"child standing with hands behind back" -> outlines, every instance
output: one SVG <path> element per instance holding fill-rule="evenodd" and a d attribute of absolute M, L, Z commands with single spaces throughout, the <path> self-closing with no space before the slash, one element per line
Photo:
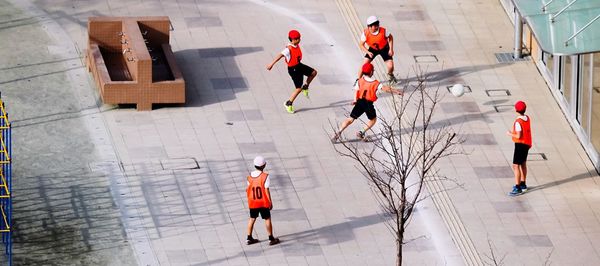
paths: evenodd
<path fill-rule="evenodd" d="M 294 113 L 293 102 L 301 91 L 308 98 L 308 90 L 310 84 L 317 74 L 316 70 L 300 62 L 302 58 L 302 52 L 299 45 L 300 41 L 300 33 L 296 30 L 291 30 L 288 34 L 288 38 L 290 42 L 282 52 L 275 58 L 273 62 L 267 65 L 267 70 L 271 70 L 274 65 L 282 58 L 284 58 L 288 66 L 288 72 L 294 83 L 295 89 L 288 101 L 285 102 L 284 106 L 288 113 Z M 305 84 L 303 85 L 304 76 L 308 77 Z"/>

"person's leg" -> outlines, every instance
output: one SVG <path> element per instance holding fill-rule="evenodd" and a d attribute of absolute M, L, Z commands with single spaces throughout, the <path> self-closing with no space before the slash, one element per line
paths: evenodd
<path fill-rule="evenodd" d="M 376 124 L 377 118 L 372 118 L 374 119 L 370 119 L 367 123 L 367 125 L 364 129 L 365 134 L 368 130 L 369 130 Z"/>
<path fill-rule="evenodd" d="M 522 182 L 526 182 L 527 173 L 527 169 L 526 162 L 523 162 L 521 165 L 520 169 L 521 171 L 521 180 Z"/>
<path fill-rule="evenodd" d="M 524 162 L 519 166 L 520 176 L 520 181 L 519 185 L 522 191 L 525 192 L 526 192 L 528 188 L 526 184 L 526 180 L 527 170 L 526 162 Z"/>
<path fill-rule="evenodd" d="M 341 124 L 340 129 L 338 133 L 338 135 L 342 133 L 349 125 L 353 123 L 355 119 L 351 117 L 348 118 Z"/>
<path fill-rule="evenodd" d="M 271 236 L 273 236 L 273 232 L 271 218 L 267 218 L 269 219 L 265 219 L 265 223 L 268 235 Z"/>
<path fill-rule="evenodd" d="M 313 70 L 311 74 L 308 77 L 306 82 L 306 86 L 308 87 L 312 81 L 316 76 L 317 75 L 317 71 L 315 70 Z"/>
<path fill-rule="evenodd" d="M 521 178 L 521 166 L 517 164 L 513 164 L 513 171 L 515 180 L 515 184 L 518 186 L 520 184 Z"/>
<path fill-rule="evenodd" d="M 253 215 L 249 218 L 248 222 L 247 235 L 247 245 L 251 245 L 256 243 L 260 241 L 258 240 L 253 238 L 252 234 L 253 228 L 256 218 L 257 217 L 251 217 L 255 215 Z"/>
<path fill-rule="evenodd" d="M 296 98 L 301 92 L 302 91 L 301 88 L 296 88 L 292 93 L 288 101 L 289 102 L 293 104 L 293 103 Z"/>
<path fill-rule="evenodd" d="M 247 230 L 247 234 L 248 236 L 252 236 L 253 227 L 255 222 L 256 218 L 249 218 L 248 223 Z"/>
<path fill-rule="evenodd" d="M 394 64 L 392 59 L 390 59 L 385 61 L 387 67 L 388 75 L 393 76 L 394 68 Z"/>

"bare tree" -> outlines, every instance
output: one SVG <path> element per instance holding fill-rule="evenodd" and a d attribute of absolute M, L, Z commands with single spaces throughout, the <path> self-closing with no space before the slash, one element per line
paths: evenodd
<path fill-rule="evenodd" d="M 444 178 L 435 166 L 439 159 L 458 153 L 456 148 L 463 140 L 456 136 L 449 124 L 436 124 L 432 120 L 436 108 L 442 99 L 443 93 L 439 88 L 427 88 L 427 76 L 420 70 L 414 70 L 417 74 L 415 88 L 404 85 L 404 95 L 400 96 L 392 95 L 387 103 L 391 113 L 387 119 L 384 115 L 379 115 L 380 125 L 378 130 L 373 130 L 376 137 L 370 139 L 370 143 L 365 144 L 340 137 L 339 142 L 341 147 L 334 145 L 337 152 L 356 161 L 359 169 L 367 179 L 376 196 L 384 215 L 391 218 L 386 220 L 387 226 L 394 235 L 396 244 L 397 265 L 401 265 L 403 256 L 402 247 L 405 242 L 404 233 L 411 220 L 411 216 L 417 203 L 425 198 L 422 194 L 424 183 L 437 179 Z"/>
<path fill-rule="evenodd" d="M 488 237 L 488 246 L 490 251 L 490 255 L 485 254 L 485 255 L 488 260 L 489 261 L 484 263 L 487 265 L 494 266 L 500 266 L 504 265 L 504 258 L 505 260 L 507 254 L 506 253 L 501 256 L 500 256 L 496 253 L 496 249 L 492 242 L 489 238 L 489 235 Z"/>

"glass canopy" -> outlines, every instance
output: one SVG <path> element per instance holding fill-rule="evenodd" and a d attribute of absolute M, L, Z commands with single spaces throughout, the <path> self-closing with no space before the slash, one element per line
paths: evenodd
<path fill-rule="evenodd" d="M 558 55 L 568 55 L 600 52 L 600 0 L 513 0 L 514 5 L 531 29 L 542 49 L 546 52 Z"/>

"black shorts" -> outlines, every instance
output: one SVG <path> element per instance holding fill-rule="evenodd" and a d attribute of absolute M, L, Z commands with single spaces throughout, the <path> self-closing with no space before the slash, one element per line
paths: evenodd
<path fill-rule="evenodd" d="M 356 103 L 352 110 L 350 115 L 353 119 L 357 119 L 364 113 L 366 113 L 368 119 L 371 120 L 376 118 L 376 110 L 375 110 L 373 102 L 368 101 L 364 99 L 359 99 Z"/>
<path fill-rule="evenodd" d="M 261 219 L 269 219 L 271 216 L 269 208 L 257 208 L 253 209 L 250 209 L 250 217 L 253 218 L 257 218 L 260 212 Z"/>
<path fill-rule="evenodd" d="M 383 49 L 379 50 L 376 50 L 370 47 L 369 47 L 368 51 L 372 53 L 373 53 L 373 58 L 369 57 L 369 54 L 365 54 L 365 58 L 372 60 L 378 55 L 380 55 L 384 62 L 385 61 L 392 60 L 393 58 L 393 57 L 389 55 L 389 45 L 386 45 Z"/>
<path fill-rule="evenodd" d="M 296 88 L 301 88 L 303 84 L 303 76 L 309 76 L 313 73 L 314 69 L 304 64 L 300 63 L 299 64 L 292 67 L 288 67 L 288 72 L 292 79 Z"/>
<path fill-rule="evenodd" d="M 520 143 L 515 143 L 515 146 L 513 158 L 513 164 L 520 165 L 521 165 L 526 162 L 528 154 L 528 150 L 530 149 L 530 146 Z"/>

